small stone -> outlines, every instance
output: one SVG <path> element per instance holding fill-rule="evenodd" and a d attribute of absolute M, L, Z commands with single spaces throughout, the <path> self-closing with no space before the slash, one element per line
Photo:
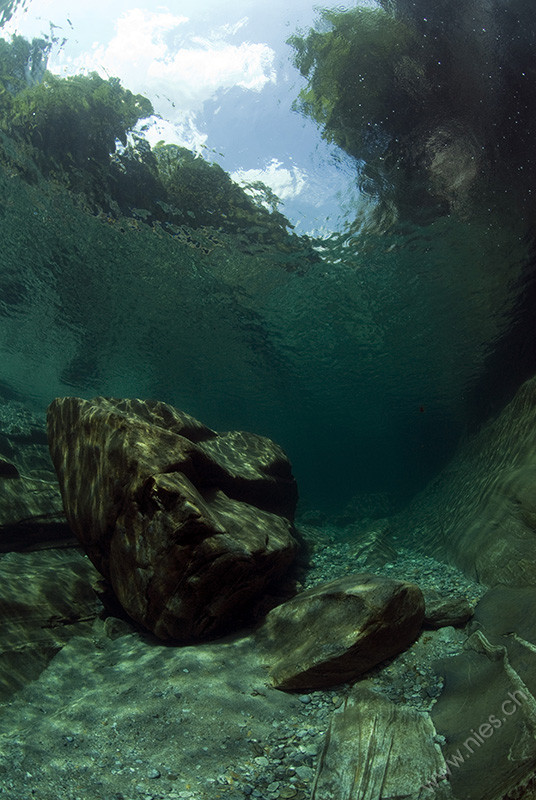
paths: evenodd
<path fill-rule="evenodd" d="M 307 766 L 298 766 L 296 769 L 296 773 L 299 778 L 304 781 L 311 780 L 314 776 L 315 773 L 313 769 Z"/>
<path fill-rule="evenodd" d="M 302 703 L 307 704 L 311 702 L 311 698 L 310 695 L 306 694 L 303 694 L 299 696 L 299 699 Z"/>
<path fill-rule="evenodd" d="M 414 584 L 368 573 L 357 573 L 311 588 L 271 610 L 257 634 L 259 643 L 268 655 L 273 686 L 285 690 L 312 690 L 354 681 L 360 675 L 384 660 L 399 653 L 413 642 L 420 630 L 424 614 L 424 601 L 420 589 Z"/>
<path fill-rule="evenodd" d="M 147 777 L 151 779 L 161 778 L 161 772 L 157 769 L 153 768 L 148 772 Z"/>
<path fill-rule="evenodd" d="M 254 758 L 255 763 L 260 767 L 265 767 L 269 765 L 269 759 L 264 756 L 258 756 Z"/>
<path fill-rule="evenodd" d="M 332 696 L 332 701 L 331 701 L 335 708 L 339 708 L 343 702 L 343 698 L 337 695 L 333 697 Z"/>

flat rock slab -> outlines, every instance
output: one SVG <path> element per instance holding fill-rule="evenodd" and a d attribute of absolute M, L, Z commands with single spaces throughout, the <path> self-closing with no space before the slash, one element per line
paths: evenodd
<path fill-rule="evenodd" d="M 96 398 L 90 401 L 71 397 L 56 399 L 48 409 L 48 432 L 51 455 L 59 480 L 67 520 L 96 567 L 110 583 L 122 607 L 134 619 L 162 639 L 188 641 L 216 635 L 238 626 L 276 585 L 286 578 L 298 550 L 291 523 L 297 499 L 296 484 L 284 452 L 268 438 L 242 432 L 218 434 L 187 414 L 161 402 Z"/>
<path fill-rule="evenodd" d="M 510 665 L 518 674 L 532 695 L 536 696 L 536 587 L 530 586 L 513 587 L 509 586 L 497 586 L 489 591 L 482 597 L 475 610 L 475 626 L 481 629 L 490 643 L 506 648 Z"/>
<path fill-rule="evenodd" d="M 33 553 L 9 553 L 0 557 L 0 628 L 2 632 L 0 639 L 0 701 L 11 697 L 14 692 L 37 677 L 66 642 L 74 636 L 88 631 L 102 608 L 92 587 L 92 581 L 99 576 L 90 561 L 77 548 Z"/>
<path fill-rule="evenodd" d="M 61 495 L 57 483 L 20 475 L 12 472 L 8 475 L 8 469 L 4 466 L 0 475 L 0 553 L 6 552 L 32 550 L 60 542 L 75 541 L 65 519 Z"/>
<path fill-rule="evenodd" d="M 313 689 L 332 686 L 353 680 L 376 664 L 402 651 L 414 641 L 421 627 L 424 614 L 424 601 L 420 589 L 413 584 L 367 573 L 358 573 L 317 586 L 270 611 L 258 635 L 260 643 L 267 653 L 272 681 L 277 688 L 288 690 Z"/>
<path fill-rule="evenodd" d="M 481 599 L 475 608 L 475 621 L 485 629 L 488 638 L 511 635 L 513 632 L 536 645 L 536 586 L 522 586 L 518 587 L 506 586 L 498 586 L 489 590 Z"/>
<path fill-rule="evenodd" d="M 429 715 L 408 707 L 397 705 L 374 691 L 360 686 L 354 688 L 342 707 L 333 714 L 323 751 L 320 756 L 311 800 L 397 800 L 401 798 L 416 800 L 422 797 L 424 786 L 433 788 L 435 798 L 449 797 L 448 785 L 437 778 L 445 774 L 446 768 L 440 748 L 434 741 L 435 729 Z"/>
<path fill-rule="evenodd" d="M 480 630 L 470 636 L 464 653 L 437 662 L 434 669 L 445 678 L 444 690 L 430 714 L 437 730 L 446 740 L 443 749 L 446 766 L 446 774 L 454 796 L 460 800 L 498 800 L 506 796 L 519 796 L 536 771 L 536 701 L 511 664 L 505 647 L 491 644 Z"/>

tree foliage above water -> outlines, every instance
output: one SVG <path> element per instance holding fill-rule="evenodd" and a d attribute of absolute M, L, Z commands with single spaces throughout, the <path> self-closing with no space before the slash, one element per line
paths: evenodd
<path fill-rule="evenodd" d="M 0 27 L 10 20 L 13 15 L 17 9 L 19 7 L 23 8 L 26 4 L 27 0 L 0 0 Z"/>
<path fill-rule="evenodd" d="M 185 148 L 161 144 L 152 149 L 147 141 L 134 132 L 138 123 L 155 113 L 149 100 L 122 87 L 117 78 L 105 80 L 95 73 L 61 78 L 45 70 L 50 44 L 47 40 L 28 41 L 15 36 L 10 43 L 0 40 L 0 134 L 4 134 L 4 161 L 16 168 L 22 177 L 36 179 L 36 174 L 57 181 L 82 198 L 85 206 L 94 212 L 135 217 L 145 223 L 174 226 L 187 224 L 191 227 L 210 226 L 235 233 L 243 231 L 259 245 L 276 244 L 289 252 L 299 247 L 298 238 L 289 233 L 290 223 L 278 210 L 273 195 L 270 210 L 257 203 L 216 164 L 211 164 Z M 6 135 L 11 143 L 6 149 Z"/>
<path fill-rule="evenodd" d="M 454 5 L 446 0 L 380 0 L 379 6 L 340 11 L 323 11 L 317 28 L 291 38 L 295 62 L 307 82 L 297 102 L 297 108 L 320 124 L 324 134 L 361 163 L 362 187 L 386 203 L 393 202 L 399 215 L 415 218 L 465 209 L 474 202 L 495 202 L 503 194 L 523 208 L 533 208 L 532 189 L 536 172 L 532 148 L 536 131 L 536 63 L 535 54 L 536 8 L 524 0 L 464 0 Z"/>

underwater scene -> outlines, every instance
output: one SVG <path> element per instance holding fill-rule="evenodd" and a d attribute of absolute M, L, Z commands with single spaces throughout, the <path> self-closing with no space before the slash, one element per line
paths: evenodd
<path fill-rule="evenodd" d="M 293 0 L 170 0 L 158 6 L 146 0 L 3 0 L 0 14 L 0 800 L 23 800 L 530 800 L 536 796 L 536 9 L 531 0 Z"/>

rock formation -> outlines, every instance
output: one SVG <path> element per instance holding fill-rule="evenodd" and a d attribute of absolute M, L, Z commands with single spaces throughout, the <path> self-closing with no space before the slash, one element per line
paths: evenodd
<path fill-rule="evenodd" d="M 275 585 L 285 579 L 297 552 L 292 523 L 298 493 L 288 460 L 282 450 L 266 437 L 240 432 L 218 434 L 190 416 L 162 402 L 97 398 L 90 401 L 68 397 L 55 400 L 48 409 L 48 431 L 51 456 L 58 476 L 67 520 L 98 570 L 108 579 L 121 605 L 132 618 L 163 639 L 194 640 L 217 634 L 237 626 Z"/>
<path fill-rule="evenodd" d="M 74 539 L 65 521 L 60 494 L 56 483 L 19 475 L 14 465 L 11 471 L 6 466 L 2 466 L 3 475 L 0 475 L 0 553 L 4 552 L 33 550 L 59 542 L 63 543 Z"/>
<path fill-rule="evenodd" d="M 270 674 L 276 688 L 293 690 L 313 689 L 332 686 L 354 680 L 364 672 L 385 659 L 400 652 L 414 641 L 422 624 L 424 612 L 424 602 L 420 589 L 412 584 L 366 573 L 360 573 L 325 583 L 304 592 L 270 611 L 259 633 L 259 641 L 266 651 L 270 664 Z"/>
<path fill-rule="evenodd" d="M 391 520 L 391 531 L 407 546 L 455 563 L 468 574 L 489 586 L 505 585 L 536 584 L 536 377 L 524 384 L 503 411 L 471 440 L 462 445 L 452 461 L 413 502 L 408 511 Z"/>
<path fill-rule="evenodd" d="M 523 790 L 533 777 L 536 766 L 536 701 L 521 676 L 524 670 L 512 664 L 509 650 L 502 644 L 492 644 L 480 629 L 470 637 L 462 654 L 437 662 L 436 669 L 445 679 L 444 689 L 436 705 L 432 708 L 431 716 L 438 733 L 444 740 L 443 753 L 447 766 L 443 777 L 448 778 L 454 797 L 466 800 L 500 800 L 505 797 L 532 797 L 532 793 L 524 794 Z M 530 658 L 530 673 L 534 676 L 534 654 L 527 646 L 521 666 L 527 667 L 526 656 Z"/>

